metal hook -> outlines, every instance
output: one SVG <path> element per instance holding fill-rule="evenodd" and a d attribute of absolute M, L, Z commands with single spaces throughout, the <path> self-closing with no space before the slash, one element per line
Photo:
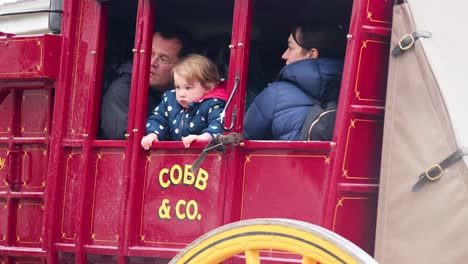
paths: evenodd
<path fill-rule="evenodd" d="M 239 73 L 237 73 L 235 79 L 235 83 L 233 89 L 227 102 L 224 109 L 223 110 L 220 115 L 220 122 L 222 126 L 222 129 L 227 132 L 232 130 L 234 127 L 235 117 L 236 119 L 237 113 L 237 109 L 236 104 L 234 107 L 231 118 L 231 124 L 229 128 L 225 127 L 224 122 L 225 120 L 226 108 L 227 110 L 237 90 L 239 81 Z"/>

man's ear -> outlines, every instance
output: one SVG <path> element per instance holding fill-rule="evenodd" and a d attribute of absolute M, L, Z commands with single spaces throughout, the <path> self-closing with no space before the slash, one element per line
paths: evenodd
<path fill-rule="evenodd" d="M 319 57 L 319 52 L 316 48 L 312 48 L 309 52 L 309 58 L 314 59 L 318 59 Z"/>

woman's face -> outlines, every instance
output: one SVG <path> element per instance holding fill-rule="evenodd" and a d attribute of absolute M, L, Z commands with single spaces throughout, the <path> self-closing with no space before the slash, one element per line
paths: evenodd
<path fill-rule="evenodd" d="M 303 49 L 294 39 L 291 33 L 288 39 L 288 47 L 282 56 L 282 59 L 286 61 L 286 65 L 301 60 L 306 59 L 311 57 L 309 52 Z"/>

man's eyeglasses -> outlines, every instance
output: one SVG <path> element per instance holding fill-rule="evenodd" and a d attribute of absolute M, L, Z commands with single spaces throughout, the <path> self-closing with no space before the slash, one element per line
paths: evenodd
<path fill-rule="evenodd" d="M 151 55 L 151 59 L 154 60 L 155 60 L 159 63 L 164 64 L 171 64 L 176 63 L 171 61 L 167 58 L 167 57 L 159 55 L 158 56 L 156 55 Z"/>

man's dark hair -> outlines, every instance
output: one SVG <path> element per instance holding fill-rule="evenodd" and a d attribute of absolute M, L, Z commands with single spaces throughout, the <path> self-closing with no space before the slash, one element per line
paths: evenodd
<path fill-rule="evenodd" d="M 345 53 L 346 43 L 346 38 L 343 29 L 338 25 L 313 25 L 305 23 L 300 23 L 293 27 L 291 33 L 295 41 L 304 49 L 308 51 L 315 47 L 319 52 L 319 57 L 343 59 Z"/>
<path fill-rule="evenodd" d="M 182 47 L 178 53 L 179 54 L 177 54 L 179 58 L 183 57 L 193 52 L 193 39 L 190 33 L 190 32 L 187 31 L 174 25 L 166 24 L 156 24 L 155 27 L 155 32 L 159 33 L 164 39 L 178 39 L 181 43 Z"/>

